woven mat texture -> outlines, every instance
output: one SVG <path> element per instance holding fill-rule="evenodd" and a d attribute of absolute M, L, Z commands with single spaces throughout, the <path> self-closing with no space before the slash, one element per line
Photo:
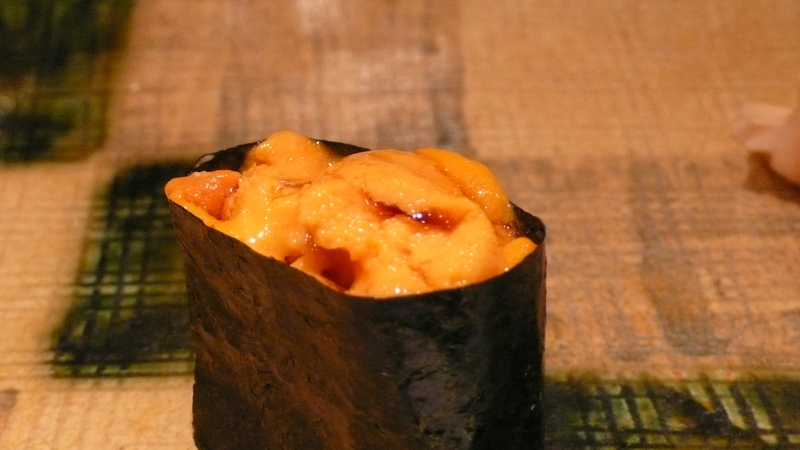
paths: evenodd
<path fill-rule="evenodd" d="M 89 80 L 79 95 L 106 99 L 103 139 L 79 130 L 62 138 L 62 145 L 83 152 L 81 157 L 0 165 L 0 449 L 191 449 L 191 376 L 176 347 L 168 349 L 173 376 L 121 377 L 54 376 L 54 339 L 83 290 L 93 288 L 87 274 L 114 229 L 108 215 L 110 185 L 138 166 L 189 161 L 209 151 L 262 138 L 274 130 L 292 129 L 309 136 L 379 148 L 447 147 L 481 160 L 494 170 L 515 202 L 543 219 L 548 228 L 548 284 L 547 373 L 556 378 L 586 373 L 598 379 L 800 379 L 800 193 L 770 172 L 763 158 L 747 154 L 730 132 L 740 108 L 751 101 L 795 105 L 800 77 L 800 2 L 792 0 L 611 0 L 607 1 L 509 0 L 374 1 L 140 0 L 134 3 L 122 47 L 87 68 Z M 133 290 L 149 284 L 180 291 L 181 279 L 165 275 L 156 281 L 135 278 Z M 141 213 L 134 192 L 127 215 L 143 214 L 151 226 L 165 226 L 158 212 Z M 126 272 L 117 268 L 119 277 L 107 286 L 122 288 Z"/>

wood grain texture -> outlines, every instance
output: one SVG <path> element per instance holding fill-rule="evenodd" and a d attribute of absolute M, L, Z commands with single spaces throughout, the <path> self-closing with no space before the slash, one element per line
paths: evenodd
<path fill-rule="evenodd" d="M 292 129 L 306 135 L 373 148 L 409 148 L 437 146 L 470 153 L 461 106 L 463 90 L 458 4 L 455 0 L 432 2 L 420 0 L 401 2 L 386 0 L 369 2 L 313 1 L 236 1 L 168 2 L 149 0 L 140 3 L 132 18 L 139 31 L 132 36 L 121 83 L 123 90 L 115 108 L 111 143 L 121 159 L 170 154 L 190 156 L 260 139 L 275 130 Z"/>
<path fill-rule="evenodd" d="M 0 391 L 0 437 L 1 439 L 7 425 L 9 415 L 11 414 L 16 403 L 16 399 L 19 392 L 17 389 L 10 388 Z"/>

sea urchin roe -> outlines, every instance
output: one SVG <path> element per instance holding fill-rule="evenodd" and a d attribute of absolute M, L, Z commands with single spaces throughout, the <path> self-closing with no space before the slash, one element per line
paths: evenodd
<path fill-rule="evenodd" d="M 198 172 L 169 182 L 166 188 L 168 197 L 203 220 L 205 224 L 244 242 L 261 254 L 284 261 L 349 294 L 377 297 L 390 297 L 458 287 L 488 279 L 513 267 L 537 247 L 532 241 L 519 235 L 513 209 L 496 179 L 486 167 L 452 152 L 435 149 L 423 149 L 412 152 L 377 150 L 359 153 L 341 158 L 319 143 L 291 132 L 280 132 L 272 135 L 249 153 L 240 173 L 231 171 Z"/>

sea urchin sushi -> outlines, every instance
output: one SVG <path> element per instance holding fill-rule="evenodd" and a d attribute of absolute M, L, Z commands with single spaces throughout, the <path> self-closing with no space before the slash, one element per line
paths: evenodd
<path fill-rule="evenodd" d="M 196 357 L 193 414 L 196 443 L 200 449 L 474 449 L 540 449 L 543 441 L 542 383 L 545 311 L 545 277 L 544 228 L 541 221 L 510 203 L 492 174 L 481 164 L 445 150 L 368 150 L 350 145 L 309 139 L 291 132 L 278 132 L 261 142 L 234 147 L 201 159 L 191 174 L 170 181 L 166 187 L 177 235 L 183 249 Z"/>

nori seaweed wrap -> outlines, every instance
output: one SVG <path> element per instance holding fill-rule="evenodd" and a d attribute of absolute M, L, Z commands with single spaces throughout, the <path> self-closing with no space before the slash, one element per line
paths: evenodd
<path fill-rule="evenodd" d="M 260 254 L 246 244 L 209 226 L 178 204 L 170 201 L 170 208 L 184 256 L 196 358 L 193 411 L 195 441 L 200 450 L 241 449 L 390 449 L 534 449 L 543 447 L 543 364 L 545 317 L 545 231 L 542 221 L 514 206 L 521 232 L 538 246 L 512 269 L 487 280 L 459 288 L 381 299 L 346 294 L 283 262 Z M 254 142 L 201 158 L 193 171 L 238 170 Z M 318 141 L 342 155 L 366 150 L 345 144 Z"/>

